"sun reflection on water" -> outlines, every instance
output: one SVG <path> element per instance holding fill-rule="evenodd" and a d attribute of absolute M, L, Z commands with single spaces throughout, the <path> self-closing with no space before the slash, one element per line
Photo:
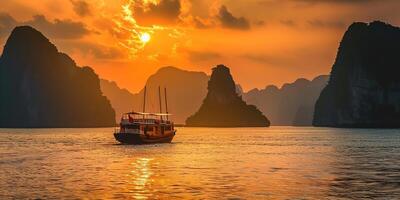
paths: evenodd
<path fill-rule="evenodd" d="M 151 188 L 152 178 L 153 173 L 151 170 L 150 164 L 153 159 L 151 158 L 138 158 L 133 162 L 132 163 L 131 162 L 132 168 L 130 176 L 132 177 L 132 182 L 130 183 L 134 186 L 133 187 L 132 191 L 133 195 L 132 197 L 136 199 L 148 199 L 151 194 L 151 192 L 149 188 Z"/>

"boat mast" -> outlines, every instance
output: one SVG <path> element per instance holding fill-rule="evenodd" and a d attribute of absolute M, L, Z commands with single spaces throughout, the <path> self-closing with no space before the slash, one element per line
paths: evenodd
<path fill-rule="evenodd" d="M 167 96 L 167 91 L 165 87 L 164 89 L 165 97 L 165 101 L 166 113 L 166 115 L 167 113 L 166 118 L 168 122 L 168 111 Z"/>
<path fill-rule="evenodd" d="M 161 90 L 159 85 L 158 90 L 159 98 L 160 114 L 162 113 L 162 109 L 161 96 Z M 163 120 L 162 115 L 160 115 L 160 120 Z"/>
<path fill-rule="evenodd" d="M 143 107 L 143 113 L 145 113 L 146 99 L 146 94 L 147 86 L 145 86 L 144 91 Z M 143 120 L 145 117 L 145 115 L 143 115 Z"/>

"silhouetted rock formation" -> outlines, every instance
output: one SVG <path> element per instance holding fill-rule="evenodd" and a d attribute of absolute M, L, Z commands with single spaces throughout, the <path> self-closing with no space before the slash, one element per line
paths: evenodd
<path fill-rule="evenodd" d="M 311 81 L 301 78 L 292 83 L 284 84 L 280 89 L 273 85 L 268 86 L 264 89 L 260 90 L 256 89 L 251 90 L 243 95 L 243 99 L 248 103 L 257 106 L 270 120 L 272 125 L 299 126 L 311 126 L 314 110 L 315 103 L 321 91 L 326 85 L 329 77 L 326 75 L 322 75 L 315 78 Z"/>
<path fill-rule="evenodd" d="M 90 127 L 111 126 L 115 126 L 115 114 L 107 98 L 103 96 L 100 90 L 99 79 L 92 69 L 88 67 L 79 68 L 72 59 L 65 54 L 59 53 L 56 47 L 50 43 L 48 39 L 39 32 L 31 27 L 24 26 L 15 28 L 8 39 L 2 55 L 0 59 L 0 127 Z"/>
<path fill-rule="evenodd" d="M 269 126 L 270 124 L 269 120 L 253 105 L 247 105 L 237 93 L 235 84 L 228 68 L 222 65 L 219 65 L 214 68 L 210 79 L 208 83 L 208 93 L 199 110 L 185 121 L 187 126 L 211 127 L 244 127 Z"/>
<path fill-rule="evenodd" d="M 168 99 L 168 106 L 169 112 L 173 114 L 170 118 L 177 124 L 184 124 L 186 119 L 195 112 L 197 111 L 201 104 L 207 93 L 207 83 L 209 79 L 208 75 L 202 72 L 190 71 L 184 70 L 174 67 L 161 67 L 156 73 L 150 76 L 146 82 L 147 90 L 147 106 L 146 110 L 149 112 L 159 112 L 158 93 L 158 86 L 162 86 L 162 95 L 164 95 L 164 87 L 167 87 Z M 122 113 L 134 110 L 138 111 L 142 111 L 143 99 L 143 89 L 138 93 L 134 94 L 125 89 L 119 88 L 115 82 L 105 80 L 101 80 L 100 84 L 104 95 L 107 96 L 116 112 L 117 122 L 120 118 Z M 242 89 L 240 85 L 236 85 L 236 89 L 239 95 L 242 93 Z M 162 109 L 165 109 L 164 104 Z"/>
<path fill-rule="evenodd" d="M 312 82 L 305 79 L 299 79 L 293 83 L 286 84 L 280 89 L 273 85 L 269 86 L 262 90 L 254 89 L 246 93 L 243 92 L 239 84 L 236 85 L 236 92 L 239 96 L 243 94 L 243 100 L 250 104 L 255 105 L 269 118 L 273 125 L 283 125 L 306 126 L 312 125 L 312 121 L 315 103 L 321 91 L 328 81 L 328 75 L 317 76 Z M 207 83 L 210 77 L 202 72 L 198 72 L 188 71 L 173 67 L 162 67 L 147 80 L 147 110 L 150 112 L 159 112 L 158 101 L 158 86 L 167 87 L 168 91 L 168 96 L 169 110 L 175 123 L 183 124 L 187 118 L 199 109 L 203 100 L 207 94 Z M 123 113 L 133 110 L 141 111 L 143 103 L 143 89 L 139 93 L 133 94 L 126 90 L 118 87 L 115 82 L 111 82 L 106 80 L 101 80 L 100 83 L 103 94 L 107 96 L 116 112 L 117 122 Z"/>
<path fill-rule="evenodd" d="M 152 75 L 147 79 L 146 84 L 147 89 L 146 108 L 146 112 L 159 112 L 158 91 L 159 85 L 162 89 L 162 95 L 164 95 L 164 87 L 167 88 L 168 106 L 169 113 L 174 114 L 169 118 L 178 124 L 183 124 L 188 116 L 194 113 L 200 106 L 202 101 L 207 93 L 207 82 L 210 78 L 203 72 L 186 71 L 175 67 L 164 67 L 159 69 L 156 73 Z M 143 94 L 144 90 L 142 89 L 138 94 L 134 94 L 134 98 L 127 108 L 136 110 L 137 111 L 142 111 L 143 99 Z M 165 106 L 163 102 L 163 110 L 165 113 Z"/>
<path fill-rule="evenodd" d="M 102 79 L 100 79 L 100 84 L 101 90 L 103 93 L 109 100 L 116 113 L 116 121 L 120 121 L 122 114 L 128 112 L 132 111 L 134 106 L 134 102 L 136 102 L 136 95 L 132 94 L 128 90 L 120 88 L 115 82 Z"/>
<path fill-rule="evenodd" d="M 312 124 L 314 109 L 314 105 L 301 105 L 297 110 L 295 114 L 294 119 L 292 123 L 292 126 L 311 126 Z M 314 99 L 315 101 L 317 100 L 315 99 Z"/>
<path fill-rule="evenodd" d="M 313 125 L 318 126 L 341 127 L 400 127 L 400 59 L 398 55 L 400 51 L 400 29 L 381 22 L 373 22 L 369 24 L 363 23 L 355 23 L 351 25 L 345 34 L 339 48 L 336 60 L 331 72 L 331 77 L 328 84 L 323 90 L 316 104 Z"/>

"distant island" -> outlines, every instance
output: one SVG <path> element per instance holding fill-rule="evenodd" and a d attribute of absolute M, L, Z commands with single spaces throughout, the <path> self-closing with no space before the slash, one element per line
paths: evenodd
<path fill-rule="evenodd" d="M 111 105 L 115 111 L 115 119 L 117 122 L 121 120 L 122 114 L 134 110 L 133 108 L 134 104 L 137 104 L 135 97 L 136 96 L 126 89 L 122 88 L 119 87 L 116 82 L 103 79 L 100 79 L 100 87 L 103 94 L 104 95 L 108 98 L 111 104 Z"/>
<path fill-rule="evenodd" d="M 31 27 L 27 26 L 15 27 L 5 45 L 0 61 L 0 127 L 25 128 L 46 127 L 104 127 L 115 126 L 115 114 L 108 100 L 101 92 L 99 79 L 96 73 L 90 67 L 78 67 L 75 63 L 68 55 L 58 52 L 57 48 L 43 35 L 38 31 Z"/>
<path fill-rule="evenodd" d="M 235 83 L 230 73 L 229 68 L 223 65 L 219 65 L 212 69 L 212 74 L 208 84 L 208 91 L 207 95 L 203 101 L 203 103 L 197 112 L 186 120 L 186 126 L 205 127 L 266 127 L 270 126 L 270 122 L 254 105 L 247 105 L 237 93 Z"/>
<path fill-rule="evenodd" d="M 329 76 L 327 75 L 321 75 L 311 80 L 300 78 L 291 83 L 286 83 L 280 88 L 274 85 L 269 85 L 262 89 L 253 89 L 247 92 L 243 92 L 239 84 L 236 84 L 236 91 L 238 95 L 242 95 L 243 100 L 247 103 L 256 106 L 270 120 L 272 125 L 295 126 L 311 126 L 312 124 L 315 103 L 322 89 L 326 86 Z M 168 66 L 161 68 L 147 79 L 146 85 L 148 89 L 149 97 L 154 97 L 148 100 L 156 106 L 158 86 L 167 87 L 168 91 L 169 110 L 173 114 L 171 117 L 177 124 L 184 124 L 186 119 L 198 110 L 207 94 L 207 84 L 210 77 L 203 72 L 191 71 L 184 70 L 177 67 Z M 137 93 L 132 93 L 125 89 L 121 88 L 114 82 L 102 79 L 101 78 L 100 83 L 102 92 L 110 101 L 116 112 L 116 117 L 118 121 L 122 113 L 128 110 L 141 110 L 143 98 L 143 90 Z M 152 111 L 157 111 L 158 107 L 154 107 Z"/>
<path fill-rule="evenodd" d="M 315 103 L 319 96 L 321 91 L 327 84 L 329 77 L 328 75 L 321 75 L 311 80 L 308 80 L 304 78 L 300 78 L 291 83 L 286 83 L 280 88 L 274 85 L 267 86 L 263 89 L 253 89 L 243 94 L 243 99 L 248 103 L 254 105 L 268 117 L 272 125 L 285 126 L 311 126 L 312 124 Z"/>
<path fill-rule="evenodd" d="M 147 108 L 149 112 L 159 112 L 158 101 L 158 87 L 167 88 L 168 102 L 168 106 L 169 112 L 173 114 L 170 118 L 176 123 L 180 124 L 184 124 L 186 119 L 196 111 L 197 111 L 207 93 L 207 84 L 209 77 L 206 73 L 202 72 L 190 71 L 180 69 L 172 66 L 159 68 L 159 70 L 148 78 L 145 85 L 147 88 Z M 116 83 L 105 80 L 101 80 L 101 88 L 103 92 L 110 100 L 116 112 L 118 120 L 123 112 L 132 111 L 132 110 L 141 111 L 143 103 L 143 96 L 144 88 L 137 93 L 131 93 L 124 89 L 119 88 Z"/>
<path fill-rule="evenodd" d="M 313 122 L 314 126 L 377 128 L 396 128 L 400 127 L 400 62 L 399 54 L 400 50 L 400 28 L 382 22 L 377 21 L 370 23 L 355 23 L 350 26 L 344 36 L 340 45 L 336 60 L 332 68 L 331 75 L 328 85 L 324 88 L 315 106 L 315 112 Z"/>

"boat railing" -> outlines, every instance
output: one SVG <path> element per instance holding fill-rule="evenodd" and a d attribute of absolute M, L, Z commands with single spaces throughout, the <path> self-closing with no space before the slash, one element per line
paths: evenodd
<path fill-rule="evenodd" d="M 122 118 L 121 123 L 126 124 L 137 123 L 152 124 L 156 123 L 159 121 L 156 119 L 123 119 Z"/>

